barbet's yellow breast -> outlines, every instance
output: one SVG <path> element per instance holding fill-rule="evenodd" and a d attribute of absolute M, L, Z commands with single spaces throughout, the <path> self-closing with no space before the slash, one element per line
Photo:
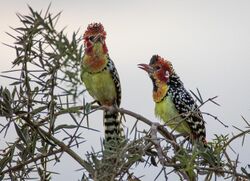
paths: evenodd
<path fill-rule="evenodd" d="M 166 125 L 180 133 L 186 134 L 190 134 L 190 129 L 187 123 L 186 122 L 180 115 L 175 107 L 175 106 L 172 100 L 171 95 L 167 95 L 162 101 L 158 102 L 156 102 L 155 107 L 155 115 L 165 122 L 166 124 Z"/>
<path fill-rule="evenodd" d="M 103 71 L 95 73 L 84 72 L 81 77 L 89 93 L 92 97 L 103 105 L 109 105 L 113 104 L 117 97 L 115 85 L 111 75 L 109 71 L 107 70 L 103 70 Z"/>

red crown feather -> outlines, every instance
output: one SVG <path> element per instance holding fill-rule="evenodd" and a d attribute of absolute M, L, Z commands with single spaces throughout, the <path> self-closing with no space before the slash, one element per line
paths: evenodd
<path fill-rule="evenodd" d="M 106 38 L 106 33 L 102 24 L 100 23 L 92 23 L 88 25 L 87 29 L 84 34 L 83 37 L 85 39 L 90 36 L 96 35 L 100 34 L 101 35 L 105 38 Z"/>

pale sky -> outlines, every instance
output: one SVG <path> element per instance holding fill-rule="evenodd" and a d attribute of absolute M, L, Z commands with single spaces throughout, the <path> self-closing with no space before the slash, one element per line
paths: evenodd
<path fill-rule="evenodd" d="M 70 1 L 62 0 L 11 0 L 5 1 L 1 0 L 0 5 L 0 15 L 1 19 L 0 30 L 0 42 L 10 43 L 14 42 L 4 33 L 10 30 L 9 26 L 16 27 L 19 23 L 15 13 L 28 14 L 27 3 L 36 10 L 46 9 L 49 3 L 52 2 L 51 10 L 55 13 L 63 11 L 59 23 L 58 30 L 66 26 L 66 32 L 71 33 L 80 29 L 83 33 L 89 23 L 94 22 L 101 22 L 104 26 L 107 33 L 107 44 L 110 55 L 119 71 L 122 87 L 122 107 L 139 113 L 154 121 L 158 121 L 154 116 L 154 104 L 152 98 L 152 82 L 145 73 L 137 68 L 137 63 L 148 63 L 153 54 L 158 54 L 172 62 L 175 69 L 184 83 L 186 88 L 194 91 L 199 87 L 204 99 L 219 95 L 217 101 L 221 107 L 210 104 L 204 106 L 202 110 L 216 115 L 226 124 L 230 126 L 228 130 L 212 118 L 206 117 L 208 140 L 214 138 L 214 134 L 231 134 L 233 125 L 240 127 L 245 126 L 242 120 L 241 115 L 250 121 L 250 20 L 250 1 L 246 0 L 191 0 L 187 1 L 181 0 L 129 0 L 125 1 L 111 0 L 88 0 L 74 0 Z M 9 70 L 15 55 L 13 50 L 1 44 L 0 49 L 0 71 Z M 249 153 L 250 145 L 240 148 L 240 143 L 234 145 L 241 153 L 240 160 L 250 163 Z M 61 180 L 66 177 L 76 180 L 80 177 L 72 170 L 73 176 L 63 171 L 72 167 L 62 166 L 61 175 L 54 180 Z M 0 77 L 0 83 L 6 87 L 9 83 Z M 149 176 L 142 180 L 150 180 L 155 177 Z M 94 144 L 100 144 L 98 136 Z M 250 141 L 247 137 L 246 143 Z"/>

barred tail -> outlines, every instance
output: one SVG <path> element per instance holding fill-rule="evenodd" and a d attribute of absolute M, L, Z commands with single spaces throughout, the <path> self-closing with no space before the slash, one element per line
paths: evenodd
<path fill-rule="evenodd" d="M 111 140 L 115 143 L 121 142 L 119 141 L 124 138 L 124 134 L 123 129 L 121 123 L 121 117 L 118 115 L 121 115 L 117 112 L 104 111 L 104 117 L 105 135 L 105 143 L 107 142 L 111 142 Z"/>

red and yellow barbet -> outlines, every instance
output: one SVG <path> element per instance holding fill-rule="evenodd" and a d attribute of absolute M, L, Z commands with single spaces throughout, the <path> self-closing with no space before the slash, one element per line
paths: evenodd
<path fill-rule="evenodd" d="M 85 51 L 83 59 L 81 65 L 81 79 L 90 95 L 97 101 L 99 105 L 119 107 L 121 102 L 121 89 L 119 77 L 118 73 L 113 62 L 109 56 L 108 51 L 105 40 L 106 40 L 106 33 L 102 24 L 100 23 L 91 23 L 87 28 L 83 36 L 84 42 Z M 105 138 L 105 143 L 112 140 L 116 142 L 123 136 L 123 131 L 119 117 L 119 113 L 112 111 L 104 111 Z"/>
<path fill-rule="evenodd" d="M 139 67 L 147 72 L 153 83 L 153 99 L 155 103 L 155 115 L 165 122 L 166 125 L 180 133 L 184 135 L 189 137 L 192 142 L 196 141 L 205 145 L 206 145 L 206 135 L 205 122 L 197 105 L 194 100 L 190 94 L 185 88 L 182 82 L 179 77 L 174 70 L 172 64 L 168 61 L 157 55 L 153 55 L 151 59 L 149 64 L 138 64 Z"/>

